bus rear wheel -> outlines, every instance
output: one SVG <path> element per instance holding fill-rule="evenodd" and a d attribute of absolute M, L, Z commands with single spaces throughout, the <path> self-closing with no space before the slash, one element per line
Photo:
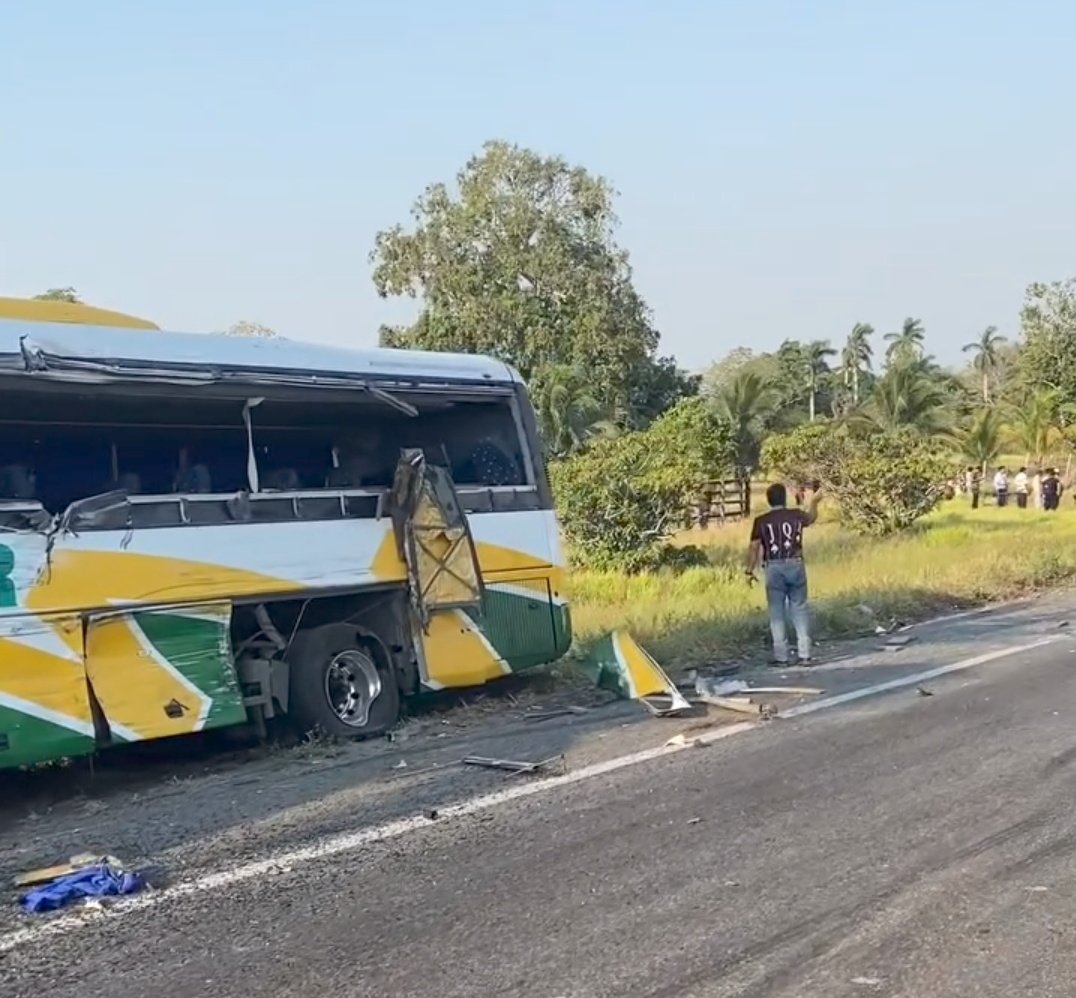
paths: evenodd
<path fill-rule="evenodd" d="M 353 626 L 341 623 L 321 626 L 296 634 L 288 654 L 289 674 L 289 711 L 306 731 L 318 731 L 334 737 L 355 739 L 380 735 L 393 726 L 398 718 L 400 706 L 399 690 L 391 666 L 377 642 L 363 637 Z"/>

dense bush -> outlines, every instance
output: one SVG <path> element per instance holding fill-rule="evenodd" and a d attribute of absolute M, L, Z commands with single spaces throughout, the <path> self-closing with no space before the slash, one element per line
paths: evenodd
<path fill-rule="evenodd" d="M 550 471 L 560 521 L 571 546 L 573 561 L 591 567 L 639 571 L 667 563 L 667 538 L 682 522 L 684 513 L 702 483 L 728 472 L 733 460 L 732 434 L 728 425 L 716 417 L 700 398 L 687 398 L 671 408 L 645 430 L 627 433 L 615 438 L 595 440 L 583 452 L 552 464 Z"/>
<path fill-rule="evenodd" d="M 935 444 L 914 431 L 904 430 L 863 436 L 832 424 L 812 424 L 769 439 L 763 447 L 762 462 L 772 473 L 799 482 L 817 480 L 837 502 L 842 520 L 855 532 L 882 536 L 906 528 L 933 509 L 940 501 L 951 466 Z"/>

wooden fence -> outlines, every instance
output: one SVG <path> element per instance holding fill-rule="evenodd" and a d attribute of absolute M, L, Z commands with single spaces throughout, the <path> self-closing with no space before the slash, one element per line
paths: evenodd
<path fill-rule="evenodd" d="M 688 529 L 697 527 L 703 529 L 715 522 L 719 524 L 732 520 L 737 520 L 750 515 L 750 481 L 731 479 L 705 483 L 699 491 L 698 497 L 687 512 L 685 525 Z"/>

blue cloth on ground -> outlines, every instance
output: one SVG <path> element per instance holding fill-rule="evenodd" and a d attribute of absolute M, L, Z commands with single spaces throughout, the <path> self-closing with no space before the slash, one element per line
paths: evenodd
<path fill-rule="evenodd" d="M 55 910 L 77 899 L 124 895 L 135 893 L 143 887 L 143 880 L 136 874 L 113 868 L 105 864 L 86 867 L 28 891 L 19 901 L 25 911 L 32 913 Z"/>

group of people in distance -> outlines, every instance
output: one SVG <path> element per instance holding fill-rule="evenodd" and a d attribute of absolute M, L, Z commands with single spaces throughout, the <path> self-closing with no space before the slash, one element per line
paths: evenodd
<path fill-rule="evenodd" d="M 1008 505 L 1010 495 L 1015 496 L 1016 505 L 1022 509 L 1031 507 L 1048 511 L 1055 511 L 1059 508 L 1063 485 L 1056 469 L 1051 467 L 1040 471 L 1029 472 L 1026 467 L 1021 467 L 1011 481 L 1006 467 L 998 466 L 993 478 L 993 491 L 997 506 L 1002 507 Z M 979 469 L 969 466 L 965 472 L 961 489 L 970 496 L 972 509 L 979 508 L 982 486 L 982 475 Z"/>

